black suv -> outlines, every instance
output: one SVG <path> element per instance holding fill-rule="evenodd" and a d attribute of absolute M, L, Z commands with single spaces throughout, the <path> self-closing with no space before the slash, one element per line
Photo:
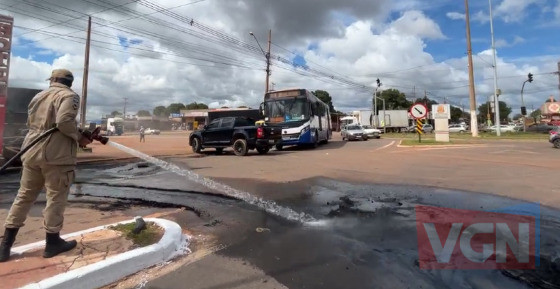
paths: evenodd
<path fill-rule="evenodd" d="M 239 156 L 247 155 L 248 151 L 255 149 L 261 154 L 265 154 L 275 145 L 281 140 L 281 128 L 267 125 L 256 125 L 255 120 L 244 117 L 225 117 L 214 119 L 210 124 L 205 125 L 203 129 L 192 132 L 189 137 L 189 144 L 192 148 L 193 152 L 200 153 L 203 148 L 215 148 L 218 154 L 222 153 L 224 148 L 233 147 L 234 153 Z"/>

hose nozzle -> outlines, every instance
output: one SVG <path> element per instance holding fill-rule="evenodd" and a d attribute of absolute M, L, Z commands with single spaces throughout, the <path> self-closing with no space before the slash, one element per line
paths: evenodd
<path fill-rule="evenodd" d="M 82 135 L 87 138 L 91 141 L 95 140 L 100 142 L 104 145 L 106 145 L 109 140 L 109 138 L 102 136 L 99 134 L 101 129 L 100 127 L 96 127 L 93 132 L 86 130 L 81 131 Z"/>

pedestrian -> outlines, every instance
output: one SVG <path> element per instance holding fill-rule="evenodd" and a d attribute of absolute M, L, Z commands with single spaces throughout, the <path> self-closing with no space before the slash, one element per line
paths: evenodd
<path fill-rule="evenodd" d="M 22 149 L 35 140 L 46 131 L 53 127 L 59 129 L 37 143 L 20 157 L 23 164 L 19 190 L 6 219 L 4 236 L 0 246 L 0 262 L 4 262 L 10 259 L 10 251 L 19 230 L 23 226 L 29 212 L 41 191 L 45 188 L 46 192 L 46 205 L 43 213 L 44 221 L 43 226 L 46 232 L 46 244 L 43 255 L 45 259 L 73 249 L 77 244 L 76 240 L 66 241 L 60 237 L 60 232 L 63 226 L 65 208 L 70 187 L 75 178 L 75 169 L 77 161 L 77 145 L 84 147 L 91 142 L 88 138 L 82 135 L 75 124 L 80 102 L 80 97 L 71 88 L 74 78 L 71 72 L 65 69 L 54 69 L 51 74 L 49 87 L 36 95 L 29 104 L 27 124 L 28 132 L 23 142 Z"/>
<path fill-rule="evenodd" d="M 145 142 L 145 130 L 143 126 L 141 126 L 139 130 L 140 138 L 140 142 Z"/>

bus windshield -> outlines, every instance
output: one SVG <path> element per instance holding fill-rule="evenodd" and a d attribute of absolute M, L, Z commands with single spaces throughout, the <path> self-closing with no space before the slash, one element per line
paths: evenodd
<path fill-rule="evenodd" d="M 291 98 L 293 99 L 288 99 L 270 100 L 265 102 L 266 116 L 270 118 L 272 122 L 288 122 L 299 121 L 304 120 L 309 118 L 309 106 L 306 99 Z"/>

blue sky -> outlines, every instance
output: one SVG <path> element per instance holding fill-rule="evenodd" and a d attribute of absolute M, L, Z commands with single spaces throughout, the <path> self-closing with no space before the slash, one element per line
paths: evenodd
<path fill-rule="evenodd" d="M 126 5 L 127 10 L 113 9 L 87 1 L 61 0 L 29 1 L 0 0 L 0 13 L 15 16 L 15 27 L 11 79 L 12 85 L 45 85 L 40 80 L 55 67 L 68 67 L 74 71 L 77 79 L 75 90 L 80 91 L 87 13 L 92 14 L 93 26 L 89 94 L 93 94 L 90 108 L 93 114 L 110 113 L 114 107 L 122 107 L 124 96 L 130 99 L 129 111 L 148 109 L 158 104 L 201 102 L 215 106 L 258 105 L 262 98 L 265 62 L 260 49 L 250 52 L 207 32 L 208 28 L 257 47 L 249 31 L 253 31 L 265 49 L 268 29 L 272 30 L 272 54 L 283 60 L 272 60 L 271 79 L 277 88 L 296 86 L 331 91 L 336 109 L 347 111 L 371 107 L 370 95 L 377 77 L 381 78 L 384 88 L 397 88 L 408 95 L 425 91 L 456 104 L 468 104 L 468 87 L 464 1 L 450 0 L 379 0 L 373 4 L 368 0 L 323 0 L 319 2 L 308 0 L 295 1 L 251 0 L 228 1 L 204 0 L 189 6 L 190 0 L 160 0 L 158 4 L 169 9 L 175 16 L 154 12 L 140 3 Z M 525 88 L 528 103 L 538 107 L 551 94 L 558 96 L 558 77 L 549 73 L 557 70 L 560 54 L 560 0 L 501 0 L 493 2 L 494 28 L 498 60 L 499 87 L 504 92 L 503 99 L 514 108 L 519 106 L 519 90 L 528 72 L 534 73 L 535 81 Z M 491 47 L 490 28 L 488 20 L 488 0 L 469 0 L 471 35 L 477 99 L 482 102 L 493 92 Z M 181 21 L 192 16 L 207 29 L 199 29 Z M 47 4 L 55 8 L 57 13 L 36 8 Z M 304 66 L 320 72 L 323 76 L 304 71 Z M 336 75 L 341 81 L 327 78 L 331 74 Z M 131 13 L 140 13 L 146 17 L 132 17 Z M 350 82 L 364 85 L 354 87 Z M 294 61 L 290 66 L 285 60 Z M 189 30 L 182 33 L 178 28 Z"/>

